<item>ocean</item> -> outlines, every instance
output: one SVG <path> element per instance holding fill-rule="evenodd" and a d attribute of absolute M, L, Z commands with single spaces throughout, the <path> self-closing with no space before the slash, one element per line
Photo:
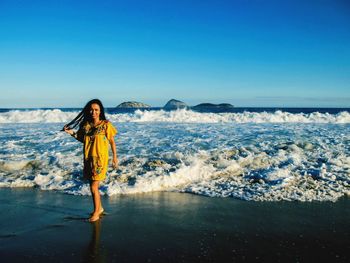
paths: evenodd
<path fill-rule="evenodd" d="M 106 108 L 106 116 L 118 129 L 116 141 L 120 165 L 118 170 L 109 169 L 107 178 L 100 188 L 101 194 L 111 196 L 120 194 L 125 195 L 158 191 L 188 193 L 218 198 L 233 198 L 254 201 L 335 201 L 350 194 L 350 108 L 235 108 L 223 111 L 206 108 L 200 111 L 181 109 L 173 111 L 165 111 L 160 108 L 122 110 L 114 108 Z M 43 108 L 41 109 L 0 109 L 0 187 L 15 188 L 19 187 L 38 188 L 49 191 L 56 191 L 76 195 L 90 195 L 88 183 L 82 181 L 82 144 L 60 130 L 63 125 L 73 119 L 81 109 L 73 108 Z"/>

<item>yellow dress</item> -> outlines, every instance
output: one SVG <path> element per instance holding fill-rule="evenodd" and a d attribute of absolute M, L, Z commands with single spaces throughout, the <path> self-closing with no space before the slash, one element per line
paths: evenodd
<path fill-rule="evenodd" d="M 78 132 L 78 137 L 84 144 L 84 167 L 83 174 L 85 179 L 101 181 L 105 179 L 108 167 L 109 151 L 109 140 L 113 138 L 117 134 L 117 130 L 112 124 L 112 123 L 106 120 L 102 120 L 101 123 L 94 127 L 91 123 L 86 123 Z"/>

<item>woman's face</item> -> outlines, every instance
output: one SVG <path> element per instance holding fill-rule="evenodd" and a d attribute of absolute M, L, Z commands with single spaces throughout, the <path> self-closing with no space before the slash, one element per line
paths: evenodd
<path fill-rule="evenodd" d="M 98 120 L 100 116 L 100 106 L 97 104 L 95 103 L 91 105 L 90 112 L 91 116 L 93 120 L 97 119 Z"/>

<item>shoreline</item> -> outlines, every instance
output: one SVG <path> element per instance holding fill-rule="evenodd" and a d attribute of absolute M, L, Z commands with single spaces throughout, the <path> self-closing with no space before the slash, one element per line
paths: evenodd
<path fill-rule="evenodd" d="M 2 223 L 0 227 L 0 255 L 4 262 L 45 262 L 49 261 L 56 262 L 206 262 L 259 261 L 311 261 L 317 258 L 334 262 L 347 262 L 350 257 L 350 225 L 348 221 L 350 214 L 350 199 L 345 197 L 335 202 L 259 202 L 245 201 L 228 198 L 213 198 L 184 193 L 160 192 L 122 196 L 102 197 L 102 201 L 107 214 L 96 223 L 92 224 L 86 221 L 92 207 L 91 196 L 78 196 L 36 189 L 1 188 L 1 209 L 7 212 L 2 215 Z"/>

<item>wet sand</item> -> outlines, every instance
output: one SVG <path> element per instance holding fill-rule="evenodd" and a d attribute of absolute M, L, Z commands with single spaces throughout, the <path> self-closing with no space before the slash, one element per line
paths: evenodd
<path fill-rule="evenodd" d="M 154 193 L 125 196 L 102 197 L 103 203 L 108 214 L 96 223 L 91 224 L 86 220 L 91 209 L 91 196 L 74 196 L 51 191 L 43 191 L 36 189 L 12 189 L 2 188 L 0 192 L 1 210 L 0 237 L 0 254 L 1 262 L 266 262 L 313 262 L 317 259 L 330 262 L 350 262 L 350 198 L 344 198 L 336 202 L 314 202 L 310 203 L 292 202 L 249 202 L 226 198 L 211 198 L 182 193 Z"/>

